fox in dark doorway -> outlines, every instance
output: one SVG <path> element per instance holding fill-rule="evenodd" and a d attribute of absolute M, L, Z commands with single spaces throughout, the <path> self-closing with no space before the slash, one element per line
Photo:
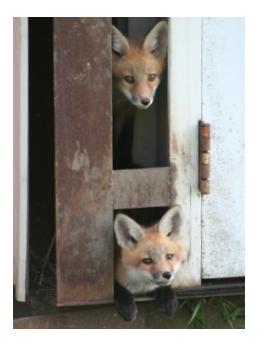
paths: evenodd
<path fill-rule="evenodd" d="M 134 122 L 134 113 L 135 109 L 145 110 L 151 106 L 154 100 L 155 94 L 161 80 L 163 70 L 166 64 L 167 46 L 167 25 L 166 21 L 159 21 L 143 40 L 133 41 L 127 38 L 114 26 L 112 26 L 112 39 L 113 101 L 113 107 L 114 113 L 113 117 L 114 139 L 113 149 L 114 153 L 114 169 L 137 168 L 132 159 L 132 150 Z"/>

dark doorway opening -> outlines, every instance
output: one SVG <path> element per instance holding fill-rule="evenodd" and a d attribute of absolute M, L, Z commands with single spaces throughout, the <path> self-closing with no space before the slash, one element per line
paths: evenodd
<path fill-rule="evenodd" d="M 29 18 L 29 296 L 31 294 L 43 296 L 43 289 L 51 290 L 55 288 L 56 273 L 55 250 L 55 191 L 54 168 L 54 118 L 53 95 L 53 18 Z"/>
<path fill-rule="evenodd" d="M 113 92 L 113 169 L 120 169 L 146 168 L 157 167 L 169 166 L 168 145 L 168 124 L 167 81 L 167 70 L 165 67 L 162 77 L 161 82 L 157 90 L 153 104 L 148 108 L 144 110 L 140 110 L 135 107 L 132 108 L 132 111 L 125 108 L 120 112 L 120 108 L 115 107 L 116 103 L 116 94 Z M 136 40 L 144 38 L 149 31 L 154 27 L 156 23 L 165 19 L 156 17 L 114 17 L 112 22 L 125 36 Z"/>

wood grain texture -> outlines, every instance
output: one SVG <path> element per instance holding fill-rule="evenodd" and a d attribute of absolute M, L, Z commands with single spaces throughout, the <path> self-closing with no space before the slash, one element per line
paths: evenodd
<path fill-rule="evenodd" d="M 124 209 L 169 206 L 171 201 L 170 188 L 170 167 L 165 167 L 163 168 L 137 169 L 133 170 L 117 170 L 113 172 L 113 182 L 114 204 L 114 209 Z"/>
<path fill-rule="evenodd" d="M 109 301 L 113 294 L 113 244 L 112 190 L 111 186 L 112 168 L 112 152 L 111 77 L 112 73 L 111 60 L 111 18 L 55 18 L 54 23 L 54 82 L 55 104 L 55 144 L 56 208 L 57 254 L 57 305 L 74 305 Z"/>

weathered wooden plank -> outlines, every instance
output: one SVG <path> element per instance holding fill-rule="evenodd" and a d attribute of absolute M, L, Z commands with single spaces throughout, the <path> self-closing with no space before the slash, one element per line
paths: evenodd
<path fill-rule="evenodd" d="M 198 122 L 201 117 L 201 18 L 171 18 L 169 29 L 169 89 L 170 93 L 169 104 L 170 154 L 170 161 L 172 173 L 171 185 L 172 195 L 172 205 L 179 204 L 182 206 L 184 215 L 184 222 L 182 230 L 182 237 L 188 254 L 188 258 L 174 282 L 173 286 L 193 286 L 200 285 L 201 281 L 201 197 L 198 188 Z"/>
<path fill-rule="evenodd" d="M 114 205 L 114 209 L 124 209 L 135 208 L 154 207 L 169 206 L 171 201 L 170 186 L 170 167 L 164 167 L 162 168 L 134 169 L 135 170 L 117 170 L 113 172 L 113 183 Z"/>
<path fill-rule="evenodd" d="M 109 301 L 113 294 L 113 285 L 112 208 L 112 192 L 111 188 L 112 162 L 111 73 L 111 23 L 110 18 L 55 18 L 54 23 L 54 74 L 55 120 L 55 145 L 56 207 L 57 255 L 57 305 L 71 305 Z"/>

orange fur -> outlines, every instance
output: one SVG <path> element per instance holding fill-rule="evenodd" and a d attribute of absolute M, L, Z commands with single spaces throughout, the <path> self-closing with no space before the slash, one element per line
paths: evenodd
<path fill-rule="evenodd" d="M 147 96 L 156 89 L 160 82 L 161 75 L 165 62 L 160 59 L 157 59 L 150 53 L 145 49 L 144 49 L 137 44 L 130 44 L 129 49 L 126 55 L 122 57 L 117 61 L 113 63 L 113 73 L 114 81 L 117 87 L 121 90 L 127 90 L 131 93 L 142 97 Z M 136 79 L 134 84 L 130 84 L 124 80 L 124 76 L 128 76 L 126 75 L 132 76 Z M 158 77 L 153 81 L 148 81 L 148 74 L 154 74 Z"/>
<path fill-rule="evenodd" d="M 169 272 L 173 273 L 173 270 L 183 262 L 183 247 L 180 241 L 176 241 L 170 238 L 160 231 L 157 224 L 154 226 L 146 229 L 142 228 L 142 234 L 134 248 L 121 248 L 121 257 L 117 260 L 116 271 L 116 280 L 125 287 L 128 285 L 129 279 L 128 270 L 133 269 L 139 272 L 147 272 L 151 275 L 153 275 L 157 272 Z M 154 262 L 148 265 L 142 261 L 147 258 L 152 258 Z M 170 260 L 165 257 L 169 254 L 173 254 L 173 258 Z"/>
<path fill-rule="evenodd" d="M 166 23 L 163 21 L 156 25 L 143 41 L 133 41 L 125 38 L 121 32 L 114 27 L 113 28 L 113 62 L 112 66 L 114 87 L 123 93 L 134 106 L 144 109 L 150 106 L 154 99 L 155 92 L 161 80 L 161 75 L 165 65 L 166 57 L 166 37 L 167 27 Z M 126 75 L 133 78 L 133 82 L 129 83 L 126 79 Z M 148 77 L 151 75 L 156 77 L 153 80 Z M 149 103 L 143 103 L 148 99 Z"/>

